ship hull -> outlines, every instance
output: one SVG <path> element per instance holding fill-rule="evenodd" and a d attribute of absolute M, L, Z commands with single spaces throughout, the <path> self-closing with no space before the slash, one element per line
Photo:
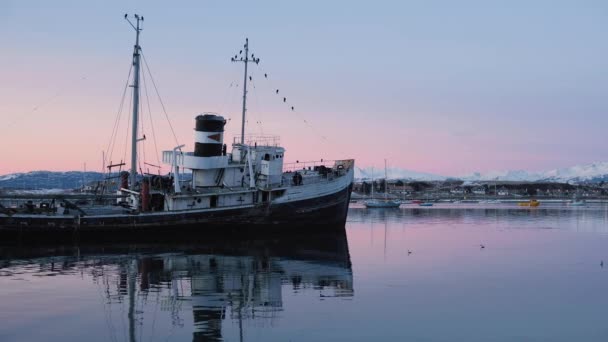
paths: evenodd
<path fill-rule="evenodd" d="M 159 237 L 171 239 L 178 236 L 213 235 L 241 235 L 265 233 L 279 233 L 305 229 L 306 231 L 336 229 L 344 228 L 352 186 L 350 185 L 332 194 L 313 198 L 282 203 L 262 203 L 248 207 L 230 208 L 211 210 L 198 210 L 130 215 L 68 217 L 62 216 L 28 215 L 0 216 L 0 235 L 3 241 L 18 239 L 52 240 L 78 237 L 108 240 L 120 240 L 124 238 L 150 238 L 156 241 Z"/>

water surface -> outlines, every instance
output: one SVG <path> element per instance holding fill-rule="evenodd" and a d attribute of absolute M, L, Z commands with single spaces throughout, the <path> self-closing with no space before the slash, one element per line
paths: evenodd
<path fill-rule="evenodd" d="M 437 341 L 608 341 L 608 206 L 596 204 L 578 208 L 560 204 L 521 209 L 513 205 L 445 204 L 427 208 L 407 206 L 394 210 L 366 209 L 355 204 L 351 208 L 345 230 L 326 234 L 263 238 L 253 241 L 167 245 L 129 244 L 15 248 L 2 248 L 0 263 L 0 341 L 71 340 L 104 341 L 357 341 L 380 340 Z"/>

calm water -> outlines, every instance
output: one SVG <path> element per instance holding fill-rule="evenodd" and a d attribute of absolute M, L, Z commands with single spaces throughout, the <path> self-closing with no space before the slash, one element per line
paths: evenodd
<path fill-rule="evenodd" d="M 599 205 L 577 208 L 559 205 L 520 209 L 511 205 L 490 206 L 446 204 L 428 208 L 403 208 L 395 210 L 371 210 L 352 205 L 345 232 L 233 243 L 210 242 L 196 245 L 151 245 L 73 246 L 58 248 L 0 249 L 0 341 L 215 341 L 367 341 L 371 340 L 446 341 L 608 341 L 608 207 Z"/>

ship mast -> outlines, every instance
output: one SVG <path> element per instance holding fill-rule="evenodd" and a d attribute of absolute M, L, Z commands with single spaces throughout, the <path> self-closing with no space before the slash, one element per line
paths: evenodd
<path fill-rule="evenodd" d="M 137 21 L 135 25 L 130 21 L 127 14 L 125 14 L 125 18 L 136 31 L 136 41 L 134 46 L 133 59 L 133 64 L 134 74 L 133 83 L 131 86 L 133 89 L 133 104 L 132 125 L 131 156 L 130 187 L 134 189 L 137 177 L 137 142 L 144 139 L 137 139 L 138 133 L 139 102 L 139 89 L 140 67 L 140 52 L 141 48 L 139 44 L 139 36 L 142 29 L 139 22 L 143 22 L 144 18 L 145 17 L 134 14 L 134 19 Z"/>
<path fill-rule="evenodd" d="M 387 169 L 387 161 L 388 160 L 384 159 L 385 167 L 385 171 L 384 188 L 384 193 L 385 201 L 388 200 L 388 195 L 387 190 L 388 192 L 388 186 Z"/>
<path fill-rule="evenodd" d="M 258 64 L 260 59 L 254 57 L 254 54 L 251 55 L 251 58 L 249 58 L 249 48 L 248 39 L 247 37 L 244 46 L 245 57 L 242 57 L 243 50 L 240 51 L 239 54 L 231 58 L 231 62 L 244 62 L 244 72 L 243 93 L 242 116 L 241 139 L 241 145 L 245 145 L 245 133 L 246 111 L 247 83 L 248 75 L 248 63 L 251 62 Z M 241 55 L 241 57 L 238 56 Z"/>

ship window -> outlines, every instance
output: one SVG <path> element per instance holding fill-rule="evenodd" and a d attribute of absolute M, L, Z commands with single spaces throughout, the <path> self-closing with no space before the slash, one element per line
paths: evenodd
<path fill-rule="evenodd" d="M 280 197 L 284 194 L 285 190 L 274 190 L 276 191 L 272 191 L 272 198 L 276 198 Z"/>
<path fill-rule="evenodd" d="M 212 195 L 214 196 L 210 196 L 210 207 L 213 208 L 217 207 L 218 198 L 217 195 Z"/>
<path fill-rule="evenodd" d="M 202 199 L 200 198 L 198 198 L 197 201 L 197 203 L 201 203 Z"/>
<path fill-rule="evenodd" d="M 264 156 L 264 160 L 267 161 L 271 160 L 270 159 L 270 155 L 269 154 L 265 154 Z"/>

